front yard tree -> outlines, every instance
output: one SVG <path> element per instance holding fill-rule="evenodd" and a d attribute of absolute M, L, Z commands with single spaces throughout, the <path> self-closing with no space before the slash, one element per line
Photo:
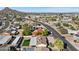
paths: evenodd
<path fill-rule="evenodd" d="M 25 24 L 23 27 L 23 35 L 27 36 L 32 34 L 32 32 L 29 25 Z"/>
<path fill-rule="evenodd" d="M 43 36 L 47 36 L 48 34 L 48 29 L 44 29 L 44 31 L 42 33 Z"/>
<path fill-rule="evenodd" d="M 58 38 L 56 39 L 55 39 L 54 43 L 54 47 L 58 48 L 58 50 L 63 50 L 64 49 L 64 45 L 63 41 Z"/>

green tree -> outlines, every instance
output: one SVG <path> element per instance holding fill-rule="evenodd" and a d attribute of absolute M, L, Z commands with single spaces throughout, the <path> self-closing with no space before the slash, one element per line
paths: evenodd
<path fill-rule="evenodd" d="M 32 34 L 32 33 L 31 29 L 29 25 L 25 24 L 24 26 L 23 24 L 23 35 L 27 36 Z"/>
<path fill-rule="evenodd" d="M 52 48 L 54 47 L 53 43 L 49 43 L 49 46 L 47 47 Z"/>
<path fill-rule="evenodd" d="M 70 26 L 71 31 L 72 30 L 77 30 L 72 26 Z"/>
<path fill-rule="evenodd" d="M 56 21 L 56 17 L 51 17 L 51 21 Z"/>
<path fill-rule="evenodd" d="M 64 26 L 69 27 L 69 24 L 67 23 L 63 23 Z"/>
<path fill-rule="evenodd" d="M 75 21 L 75 20 L 79 21 L 79 16 L 75 16 L 77 17 L 72 17 L 72 20 Z"/>
<path fill-rule="evenodd" d="M 57 23 L 56 26 L 61 26 L 61 23 Z"/>
<path fill-rule="evenodd" d="M 55 39 L 54 43 L 54 47 L 58 48 L 58 50 L 63 50 L 64 49 L 64 45 L 63 41 L 58 38 L 56 39 Z"/>
<path fill-rule="evenodd" d="M 47 36 L 48 34 L 48 29 L 44 29 L 44 31 L 42 33 L 43 36 Z"/>

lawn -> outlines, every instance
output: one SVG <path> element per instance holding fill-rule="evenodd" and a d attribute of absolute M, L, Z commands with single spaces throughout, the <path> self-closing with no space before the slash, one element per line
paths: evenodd
<path fill-rule="evenodd" d="M 29 46 L 30 40 L 24 40 L 23 44 L 21 45 L 24 46 Z"/>

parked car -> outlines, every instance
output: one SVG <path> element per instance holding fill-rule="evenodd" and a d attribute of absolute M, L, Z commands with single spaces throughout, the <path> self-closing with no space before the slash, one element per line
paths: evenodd
<path fill-rule="evenodd" d="M 63 36 L 61 36 L 61 38 L 66 38 Z"/>
<path fill-rule="evenodd" d="M 11 31 L 10 35 L 18 35 L 20 33 L 17 31 Z"/>

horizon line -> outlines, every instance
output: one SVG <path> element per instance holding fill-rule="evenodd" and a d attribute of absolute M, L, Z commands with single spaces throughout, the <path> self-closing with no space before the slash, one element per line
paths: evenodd
<path fill-rule="evenodd" d="M 79 7 L 8 7 L 9 8 L 13 10 L 24 12 L 26 12 L 33 13 L 31 12 L 36 13 L 79 13 Z M 2 9 L 7 8 L 5 7 L 0 7 L 0 10 L 4 10 Z"/>

